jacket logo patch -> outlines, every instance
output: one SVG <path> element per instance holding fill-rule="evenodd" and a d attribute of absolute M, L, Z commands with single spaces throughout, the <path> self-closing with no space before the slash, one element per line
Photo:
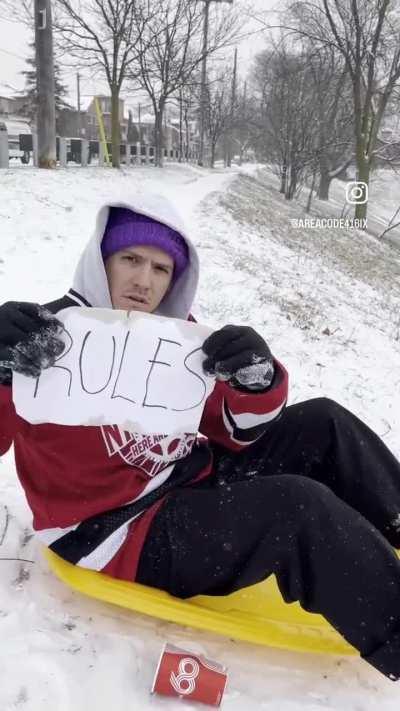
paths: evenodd
<path fill-rule="evenodd" d="M 195 440 L 195 434 L 169 435 L 144 435 L 130 432 L 117 425 L 103 425 L 101 430 L 109 457 L 117 454 L 129 465 L 139 468 L 149 476 L 153 477 L 173 462 L 186 456 L 190 453 Z"/>

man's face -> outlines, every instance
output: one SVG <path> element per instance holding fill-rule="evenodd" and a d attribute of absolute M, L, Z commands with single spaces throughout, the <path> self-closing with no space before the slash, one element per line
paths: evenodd
<path fill-rule="evenodd" d="M 165 251 L 152 246 L 136 246 L 125 248 L 113 254 L 106 260 L 105 267 L 113 309 L 136 310 L 151 313 L 158 307 L 165 295 L 171 283 L 174 269 L 174 261 Z"/>

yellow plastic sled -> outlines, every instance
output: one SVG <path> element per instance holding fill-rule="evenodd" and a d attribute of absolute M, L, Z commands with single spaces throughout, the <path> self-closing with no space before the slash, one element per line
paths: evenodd
<path fill-rule="evenodd" d="M 89 596 L 148 615 L 180 624 L 210 631 L 233 638 L 264 645 L 298 651 L 326 653 L 345 655 L 358 654 L 330 625 L 322 616 L 304 611 L 298 603 L 287 604 L 283 601 L 274 576 L 261 583 L 241 590 L 225 597 L 197 596 L 188 600 L 178 599 L 165 592 L 136 583 L 121 581 L 106 575 L 70 564 L 46 548 L 44 552 L 52 571 L 65 583 L 74 589 Z"/>

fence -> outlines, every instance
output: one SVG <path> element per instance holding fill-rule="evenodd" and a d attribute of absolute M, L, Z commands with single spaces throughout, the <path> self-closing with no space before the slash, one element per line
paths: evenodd
<path fill-rule="evenodd" d="M 104 145 L 100 142 L 77 138 L 56 137 L 57 160 L 61 167 L 67 167 L 68 163 L 73 162 L 87 168 L 92 163 L 102 166 L 107 165 Z M 22 163 L 28 164 L 33 156 L 33 164 L 37 167 L 37 135 L 19 135 L 19 151 L 14 150 L 10 153 L 8 131 L 0 131 L 0 168 L 9 168 L 11 158 L 20 159 Z M 138 143 L 133 144 L 123 143 L 120 147 L 121 163 L 125 165 L 149 165 L 154 164 L 155 147 Z M 179 151 L 175 148 L 164 148 L 164 160 L 179 160 Z M 191 161 L 195 161 L 197 157 L 193 152 L 186 158 Z M 111 157 L 111 144 L 107 144 L 108 152 Z"/>

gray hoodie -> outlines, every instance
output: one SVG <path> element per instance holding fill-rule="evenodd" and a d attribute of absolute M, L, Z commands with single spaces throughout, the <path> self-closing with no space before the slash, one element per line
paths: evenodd
<path fill-rule="evenodd" d="M 183 319 L 187 319 L 192 306 L 197 288 L 199 275 L 199 261 L 197 252 L 189 238 L 185 227 L 180 217 L 170 202 L 162 196 L 149 193 L 137 196 L 129 202 L 123 201 L 119 202 L 113 201 L 102 206 L 97 215 L 95 229 L 80 258 L 74 276 L 72 290 L 68 291 L 68 296 L 78 303 L 95 307 L 112 308 L 106 274 L 101 252 L 101 244 L 108 217 L 110 207 L 121 207 L 129 209 L 152 218 L 170 227 L 180 233 L 185 240 L 189 250 L 189 265 L 175 282 L 155 312 L 159 315 Z"/>

